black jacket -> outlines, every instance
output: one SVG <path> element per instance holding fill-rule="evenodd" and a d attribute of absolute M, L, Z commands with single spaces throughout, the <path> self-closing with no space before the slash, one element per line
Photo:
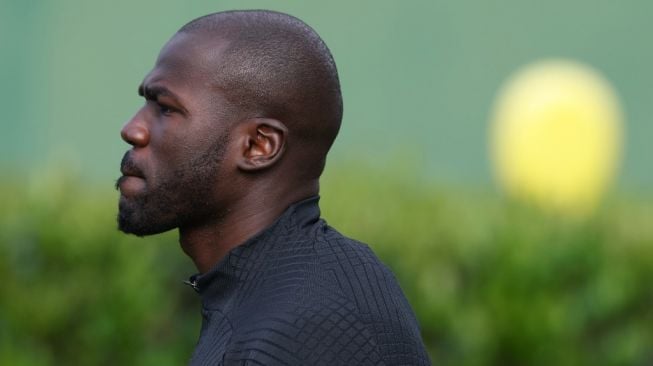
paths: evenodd
<path fill-rule="evenodd" d="M 270 227 L 229 252 L 227 256 L 206 274 L 193 276 L 189 281 L 201 295 L 203 320 L 200 336 L 190 364 L 198 365 L 430 365 L 421 339 L 418 325 L 408 303 L 390 270 L 384 266 L 367 246 L 343 236 L 321 220 L 317 196 L 293 205 Z"/>

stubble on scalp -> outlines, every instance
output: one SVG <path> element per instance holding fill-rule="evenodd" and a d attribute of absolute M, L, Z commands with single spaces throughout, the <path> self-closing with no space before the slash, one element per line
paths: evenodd
<path fill-rule="evenodd" d="M 226 44 L 215 67 L 213 80 L 225 93 L 226 99 L 241 111 L 282 121 L 292 132 L 295 146 L 302 145 L 302 152 L 296 157 L 297 175 L 303 174 L 305 179 L 314 179 L 319 177 L 323 170 L 327 154 L 339 130 L 343 111 L 342 98 L 336 65 L 329 49 L 316 32 L 304 22 L 287 14 L 264 10 L 238 10 L 210 14 L 196 19 L 183 26 L 178 33 L 197 35 L 206 39 L 220 40 Z"/>

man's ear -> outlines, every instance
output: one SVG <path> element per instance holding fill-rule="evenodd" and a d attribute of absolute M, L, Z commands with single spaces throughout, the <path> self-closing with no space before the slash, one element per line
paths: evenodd
<path fill-rule="evenodd" d="M 239 139 L 241 155 L 238 158 L 238 168 L 245 171 L 255 171 L 265 169 L 275 164 L 281 157 L 285 151 L 288 132 L 287 127 L 281 122 L 275 119 L 261 118 L 254 118 L 241 122 Z"/>

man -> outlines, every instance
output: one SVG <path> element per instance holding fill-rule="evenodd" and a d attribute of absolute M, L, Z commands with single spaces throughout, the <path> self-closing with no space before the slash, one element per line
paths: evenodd
<path fill-rule="evenodd" d="M 122 160 L 118 223 L 121 231 L 143 236 L 178 228 L 182 249 L 191 257 L 200 272 L 187 282 L 201 295 L 203 323 L 191 365 L 240 364 L 275 365 L 421 365 L 429 363 L 414 315 L 390 271 L 377 259 L 368 247 L 341 235 L 319 218 L 318 183 L 328 151 L 339 129 L 342 115 L 342 101 L 336 68 L 330 52 L 315 31 L 295 17 L 270 11 L 236 11 L 210 14 L 185 24 L 164 46 L 153 69 L 138 88 L 146 103 L 122 129 L 122 138 L 133 147 Z"/>

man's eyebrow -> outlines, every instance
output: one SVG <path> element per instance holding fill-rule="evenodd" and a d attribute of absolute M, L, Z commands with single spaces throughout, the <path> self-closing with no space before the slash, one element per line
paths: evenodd
<path fill-rule="evenodd" d="M 172 99 L 177 102 L 179 102 L 179 99 L 176 94 L 175 94 L 167 88 L 163 86 L 159 85 L 145 85 L 141 84 L 138 88 L 138 94 L 143 97 L 144 97 L 148 100 L 157 100 L 161 96 L 168 97 Z"/>

